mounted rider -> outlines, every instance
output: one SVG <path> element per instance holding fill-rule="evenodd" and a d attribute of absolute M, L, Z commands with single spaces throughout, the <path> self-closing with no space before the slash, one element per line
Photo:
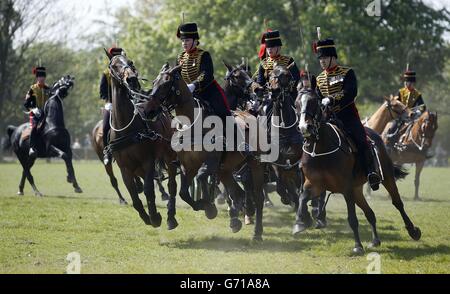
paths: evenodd
<path fill-rule="evenodd" d="M 224 128 L 223 132 L 225 133 L 226 117 L 232 116 L 225 93 L 214 77 L 214 68 L 212 59 L 209 52 L 198 47 L 200 37 L 198 31 L 197 23 L 182 23 L 177 30 L 177 37 L 181 42 L 183 50 L 178 56 L 177 62 L 181 67 L 181 77 L 186 83 L 191 93 L 202 102 L 207 102 L 212 111 L 211 115 L 216 115 L 222 119 Z M 199 180 L 214 174 L 218 171 L 220 164 L 220 159 L 221 153 L 216 151 L 208 152 L 208 157 L 198 173 Z"/>
<path fill-rule="evenodd" d="M 409 109 L 411 110 L 409 119 L 417 118 L 426 110 L 426 106 L 423 99 L 422 94 L 415 88 L 416 78 L 416 72 L 409 69 L 409 65 L 408 64 L 403 76 L 404 83 L 404 87 L 400 89 L 397 95 L 397 99 Z M 400 136 L 399 131 L 406 121 L 403 117 L 399 117 L 398 119 L 394 120 L 391 126 L 388 131 L 387 136 L 387 147 L 391 149 L 394 148 Z"/>
<path fill-rule="evenodd" d="M 110 129 L 110 118 L 112 107 L 111 79 L 111 75 L 108 67 L 103 72 L 100 83 L 100 99 L 104 100 L 105 102 L 104 110 L 103 115 L 103 142 L 105 150 L 104 151 L 104 156 L 103 161 L 106 166 L 111 162 L 112 156 L 111 152 L 108 152 L 106 147 L 107 147 L 109 143 L 108 136 Z M 123 49 L 118 47 L 113 47 L 108 50 L 109 55 L 112 56 L 120 55 L 124 55 L 125 53 Z"/>
<path fill-rule="evenodd" d="M 226 117 L 231 115 L 229 106 L 223 90 L 214 78 L 214 68 L 212 59 L 210 53 L 198 47 L 200 38 L 196 23 L 186 23 L 179 26 L 177 32 L 177 36 L 182 42 L 183 51 L 178 56 L 177 62 L 181 67 L 181 75 L 193 95 L 197 98 L 208 103 L 215 115 L 219 116 L 225 122 Z"/>
<path fill-rule="evenodd" d="M 262 97 L 266 89 L 267 91 L 267 83 L 269 80 L 270 75 L 273 70 L 275 66 L 287 66 L 293 63 L 293 66 L 289 69 L 296 86 L 300 78 L 300 72 L 293 58 L 282 54 L 281 53 L 282 46 L 283 46 L 279 31 L 272 31 L 268 30 L 264 35 L 261 41 L 261 47 L 259 55 L 260 58 L 263 58 L 259 65 L 256 75 L 256 83 L 253 89 L 255 93 L 258 97 Z"/>
<path fill-rule="evenodd" d="M 37 155 L 37 148 L 36 144 L 37 140 L 38 132 L 37 128 L 39 123 L 41 122 L 44 114 L 43 109 L 46 102 L 49 99 L 51 90 L 49 86 L 45 83 L 46 79 L 46 67 L 39 67 L 33 68 L 33 74 L 36 78 L 36 83 L 31 86 L 26 95 L 25 100 L 24 107 L 29 111 L 31 132 L 30 135 L 30 145 L 29 156 L 34 159 Z"/>
<path fill-rule="evenodd" d="M 355 102 L 357 94 L 357 81 L 355 73 L 352 68 L 342 66 L 337 63 L 338 56 L 333 39 L 328 39 L 320 40 L 320 29 L 318 29 L 319 41 L 313 46 L 316 53 L 323 71 L 317 78 L 317 93 L 322 100 L 322 105 L 326 106 L 330 106 L 332 111 L 342 123 L 345 131 L 355 143 L 367 173 L 369 184 L 374 191 L 378 190 L 381 179 L 377 171 L 372 147 L 368 143 L 365 130 L 361 122 Z"/>

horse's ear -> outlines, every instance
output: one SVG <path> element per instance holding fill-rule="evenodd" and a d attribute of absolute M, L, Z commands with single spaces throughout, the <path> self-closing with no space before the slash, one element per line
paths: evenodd
<path fill-rule="evenodd" d="M 233 71 L 233 66 L 232 66 L 226 62 L 227 61 L 222 60 L 223 63 L 229 72 Z"/>
<path fill-rule="evenodd" d="M 175 74 L 173 73 L 179 72 L 182 66 L 181 64 L 179 65 L 178 65 L 174 67 L 171 69 L 170 70 L 168 73 L 170 75 Z"/>
<path fill-rule="evenodd" d="M 113 57 L 112 54 L 109 53 L 106 48 L 103 48 L 105 53 L 109 59 L 110 61 Z"/>
<path fill-rule="evenodd" d="M 169 63 L 170 62 L 165 62 L 160 71 L 161 73 L 164 72 L 165 72 L 170 68 Z"/>

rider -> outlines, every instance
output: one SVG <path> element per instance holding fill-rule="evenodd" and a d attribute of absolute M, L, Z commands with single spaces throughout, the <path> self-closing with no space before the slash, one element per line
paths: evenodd
<path fill-rule="evenodd" d="M 24 106 L 30 113 L 30 124 L 31 128 L 29 157 L 36 157 L 37 153 L 36 146 L 37 134 L 37 127 L 42 118 L 43 114 L 43 108 L 46 102 L 50 96 L 50 87 L 45 83 L 46 79 L 46 67 L 37 67 L 33 69 L 33 73 L 36 78 L 36 83 L 32 85 L 26 95 L 25 100 Z"/>
<path fill-rule="evenodd" d="M 109 143 L 108 140 L 108 134 L 110 130 L 110 113 L 112 109 L 111 83 L 111 75 L 108 67 L 103 73 L 100 84 L 100 98 L 105 101 L 104 111 L 103 118 L 103 142 L 105 150 L 104 151 L 104 156 L 103 160 L 105 165 L 109 164 L 112 158 L 111 152 L 108 152 L 106 148 Z M 123 48 L 113 47 L 108 50 L 109 56 L 123 55 L 124 53 Z"/>
<path fill-rule="evenodd" d="M 337 60 L 338 56 L 333 39 L 326 39 L 317 41 L 314 47 L 319 59 L 321 68 L 324 70 L 317 78 L 317 92 L 322 101 L 322 105 L 330 105 L 337 118 L 342 122 L 346 131 L 356 144 L 363 160 L 368 177 L 369 184 L 374 191 L 378 190 L 381 179 L 376 170 L 373 151 L 367 140 L 365 130 L 361 122 L 355 103 L 355 99 L 357 95 L 357 81 L 355 73 L 351 68 L 338 65 Z"/>
<path fill-rule="evenodd" d="M 260 97 L 262 97 L 271 73 L 276 65 L 287 66 L 294 63 L 290 70 L 292 77 L 296 85 L 300 79 L 299 69 L 297 67 L 293 58 L 285 55 L 281 55 L 282 43 L 279 31 L 267 31 L 261 41 L 261 48 L 266 50 L 267 56 L 261 61 L 257 72 L 257 76 L 256 83 L 253 88 L 254 92 Z M 264 54 L 261 49 L 259 56 L 264 57 Z"/>
<path fill-rule="evenodd" d="M 226 117 L 231 115 L 229 106 L 223 90 L 214 78 L 214 68 L 211 56 L 208 52 L 198 47 L 200 39 L 196 23 L 186 23 L 179 26 L 177 32 L 177 37 L 181 40 L 183 51 L 178 56 L 178 64 L 181 64 L 181 75 L 193 95 L 201 100 L 208 102 L 212 109 L 215 115 L 219 116 L 225 122 Z"/>
<path fill-rule="evenodd" d="M 403 77 L 404 81 L 404 87 L 399 90 L 397 97 L 397 99 L 409 109 L 413 110 L 411 114 L 416 116 L 421 114 L 422 112 L 426 110 L 426 106 L 422 97 L 421 93 L 415 88 L 416 78 L 416 72 L 409 70 L 409 65 L 408 68 L 404 73 Z M 399 137 L 398 129 L 402 127 L 404 123 L 404 119 L 400 117 L 394 121 L 388 131 L 387 138 L 387 147 L 391 149 L 393 148 Z"/>
<path fill-rule="evenodd" d="M 177 64 L 181 65 L 181 76 L 186 83 L 191 93 L 202 101 L 206 101 L 212 109 L 213 113 L 221 118 L 225 126 L 227 116 L 231 116 L 231 111 L 223 90 L 214 78 L 214 69 L 211 55 L 206 51 L 198 47 L 200 39 L 196 23 L 184 23 L 179 26 L 177 30 L 177 36 L 181 41 L 183 50 L 178 56 Z M 199 171 L 198 177 L 200 180 L 217 173 L 220 163 L 220 152 L 208 152 L 208 156 L 204 164 Z"/>

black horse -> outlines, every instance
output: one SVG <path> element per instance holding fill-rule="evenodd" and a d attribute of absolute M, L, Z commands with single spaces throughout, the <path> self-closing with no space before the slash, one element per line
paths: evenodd
<path fill-rule="evenodd" d="M 63 109 L 63 100 L 68 94 L 68 90 L 74 86 L 74 78 L 66 75 L 53 85 L 51 92 L 51 96 L 44 106 L 44 113 L 43 122 L 38 131 L 39 135 L 37 139 L 37 157 L 41 158 L 60 157 L 65 161 L 68 175 L 66 180 L 72 184 L 76 193 L 83 193 L 77 182 L 72 163 L 72 155 L 70 135 L 65 127 Z M 9 139 L 7 142 L 7 147 L 12 147 L 23 168 L 22 177 L 20 181 L 18 195 L 23 195 L 23 191 L 26 178 L 32 187 L 36 196 L 42 196 L 42 193 L 37 189 L 32 175 L 30 171 L 35 162 L 35 158 L 29 158 L 29 143 L 30 123 L 25 123 L 18 127 L 12 126 L 7 126 L 7 132 Z"/>

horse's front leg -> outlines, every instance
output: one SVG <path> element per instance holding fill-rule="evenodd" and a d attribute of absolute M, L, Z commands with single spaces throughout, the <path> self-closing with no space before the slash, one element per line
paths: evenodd
<path fill-rule="evenodd" d="M 160 227 L 162 220 L 161 216 L 157 209 L 155 201 L 156 198 L 154 188 L 154 180 L 155 168 L 154 159 L 150 159 L 146 170 L 144 182 L 144 193 L 147 201 L 149 216 L 150 216 L 151 224 L 154 228 Z"/>
<path fill-rule="evenodd" d="M 50 145 L 50 149 L 51 151 L 56 153 L 61 159 L 63 159 L 66 165 L 67 173 L 68 174 L 67 178 L 67 182 L 72 184 L 75 192 L 78 193 L 82 193 L 82 189 L 79 186 L 76 179 L 74 170 L 72 162 L 72 153 L 71 149 L 69 149 L 65 152 L 58 148 L 53 145 Z"/>
<path fill-rule="evenodd" d="M 177 188 L 176 177 L 177 169 L 175 165 L 171 163 L 167 163 L 168 169 L 168 181 L 169 197 L 167 205 L 168 213 L 167 211 L 168 216 L 167 221 L 168 230 L 172 230 L 176 228 L 178 225 L 178 223 L 175 217 L 176 215 L 176 196 Z"/>
<path fill-rule="evenodd" d="M 415 182 L 414 180 L 415 188 L 415 193 L 414 200 L 416 200 L 416 201 L 421 199 L 419 196 L 420 177 L 424 165 L 424 161 L 419 161 L 421 162 L 416 162 L 415 175 Z"/>
<path fill-rule="evenodd" d="M 313 190 L 311 186 L 305 184 L 304 190 L 303 191 L 300 195 L 299 200 L 299 206 L 296 215 L 296 221 L 293 228 L 293 235 L 297 235 L 302 232 L 308 228 L 312 225 L 312 219 L 307 206 L 308 201 L 312 198 L 313 194 Z"/>

